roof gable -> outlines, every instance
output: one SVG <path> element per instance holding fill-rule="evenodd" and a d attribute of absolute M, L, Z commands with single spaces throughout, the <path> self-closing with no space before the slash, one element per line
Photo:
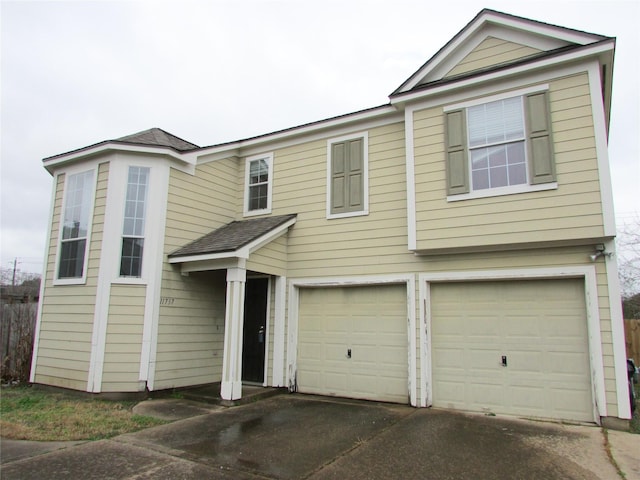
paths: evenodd
<path fill-rule="evenodd" d="M 493 67 L 498 68 L 530 57 L 532 58 L 558 50 L 564 50 L 598 42 L 608 38 L 603 36 L 548 24 L 487 9 L 484 9 L 416 72 L 391 94 L 392 96 L 408 92 L 423 85 L 439 81 L 447 78 L 478 71 L 485 71 Z"/>
<path fill-rule="evenodd" d="M 520 43 L 505 40 L 491 36 L 488 36 L 479 44 L 449 71 L 443 76 L 446 78 L 455 76 L 497 65 L 505 64 L 541 53 L 540 49 L 524 45 Z"/>

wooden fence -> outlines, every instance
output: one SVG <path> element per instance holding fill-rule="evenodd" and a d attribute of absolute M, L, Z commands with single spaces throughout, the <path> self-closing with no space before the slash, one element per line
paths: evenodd
<path fill-rule="evenodd" d="M 640 319 L 625 319 L 624 322 L 625 339 L 627 358 L 633 358 L 636 366 L 640 366 Z"/>
<path fill-rule="evenodd" d="M 4 303 L 0 305 L 0 350 L 1 356 L 0 375 L 3 381 L 12 381 L 27 382 L 29 377 L 37 310 L 37 303 L 32 302 L 28 303 Z"/>

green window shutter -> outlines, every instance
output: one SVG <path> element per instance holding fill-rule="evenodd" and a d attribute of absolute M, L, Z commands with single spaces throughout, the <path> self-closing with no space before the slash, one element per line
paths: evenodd
<path fill-rule="evenodd" d="M 446 166 L 447 188 L 447 195 L 453 195 L 467 193 L 469 192 L 469 180 L 466 141 L 465 115 L 464 110 L 458 110 L 445 113 L 446 126 L 446 137 L 447 157 Z"/>
<path fill-rule="evenodd" d="M 363 139 L 359 139 L 331 144 L 331 213 L 336 214 L 362 210 L 364 201 L 363 197 L 364 189 L 364 176 Z"/>
<path fill-rule="evenodd" d="M 548 92 L 542 92 L 526 96 L 526 115 L 528 148 L 530 179 L 530 184 L 539 184 L 552 182 L 556 181 L 555 162 L 554 163 L 551 135 L 551 123 L 549 109 Z"/>
<path fill-rule="evenodd" d="M 346 172 L 345 165 L 346 161 L 345 148 L 346 146 L 344 142 L 332 144 L 331 160 L 332 164 L 331 204 L 332 213 L 336 213 L 343 212 L 345 207 L 346 181 Z"/>
<path fill-rule="evenodd" d="M 349 146 L 348 173 L 348 196 L 349 202 L 348 207 L 348 211 L 359 211 L 363 209 L 363 179 L 364 181 L 363 168 L 364 161 L 363 156 L 363 138 L 347 142 Z"/>

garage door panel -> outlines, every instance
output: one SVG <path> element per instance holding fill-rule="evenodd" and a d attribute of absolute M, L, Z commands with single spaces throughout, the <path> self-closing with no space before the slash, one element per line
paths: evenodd
<path fill-rule="evenodd" d="M 471 383 L 469 386 L 469 392 L 473 403 L 481 405 L 486 409 L 495 409 L 500 407 L 507 399 L 505 399 L 505 394 L 501 383 L 491 383 L 486 381 L 481 383 L 477 382 Z M 506 395 L 509 396 L 510 392 Z"/>
<path fill-rule="evenodd" d="M 586 402 L 584 395 L 582 395 L 574 389 L 570 388 L 553 388 L 550 393 L 551 400 L 554 409 L 563 412 L 567 415 L 570 415 L 577 410 L 587 409 L 591 409 L 591 402 Z M 571 418 L 570 416 L 565 418 Z"/>
<path fill-rule="evenodd" d="M 306 342 L 301 349 L 302 355 L 301 353 L 301 358 L 306 361 L 312 361 L 315 359 L 320 359 L 325 357 L 324 352 L 325 349 L 323 345 L 318 343 Z"/>
<path fill-rule="evenodd" d="M 529 281 L 431 284 L 431 306 L 433 402 L 435 406 L 455 405 L 459 408 L 478 411 L 491 410 L 498 413 L 586 421 L 593 421 L 593 411 L 584 290 L 584 281 L 577 279 Z M 507 356 L 507 367 L 501 365 L 502 354 Z"/>
<path fill-rule="evenodd" d="M 323 322 L 325 328 L 321 329 L 321 333 L 342 334 L 346 334 L 348 331 L 348 326 L 340 319 L 335 318 L 331 318 L 319 317 L 317 322 Z"/>
<path fill-rule="evenodd" d="M 453 368 L 457 370 L 462 370 L 464 363 L 464 351 L 461 349 L 450 348 L 450 349 L 445 348 L 441 349 L 433 349 L 433 367 L 440 370 L 444 369 Z"/>
<path fill-rule="evenodd" d="M 440 381 L 434 381 L 433 390 L 439 392 L 439 396 L 440 402 L 438 406 L 441 406 L 447 408 L 452 408 L 463 409 L 466 403 L 466 396 L 465 385 L 455 381 L 438 380 Z"/>
<path fill-rule="evenodd" d="M 530 315 L 519 315 L 515 314 L 503 319 L 500 323 L 501 330 L 504 336 L 515 341 L 519 340 L 526 341 L 534 340 L 540 337 L 541 333 L 541 325 L 538 316 Z"/>
<path fill-rule="evenodd" d="M 348 377 L 340 370 L 336 370 L 331 368 L 327 368 L 325 372 L 329 375 L 324 375 L 324 383 L 329 389 L 333 390 L 342 391 L 346 390 L 347 386 Z"/>
<path fill-rule="evenodd" d="M 408 357 L 406 285 L 388 285 L 384 286 L 319 288 L 303 288 L 299 289 L 298 352 L 298 390 L 302 392 L 406 403 L 408 387 Z M 307 348 L 315 342 L 325 346 L 322 355 L 315 347 Z M 322 327 L 307 328 L 309 323 L 318 322 Z M 351 349 L 351 358 L 347 357 Z M 318 355 L 324 358 L 321 362 Z"/>
<path fill-rule="evenodd" d="M 535 415 L 535 413 L 547 408 L 546 404 L 547 400 L 548 392 L 542 391 L 538 388 L 526 385 L 514 385 L 511 389 L 511 397 L 512 407 L 521 411 L 526 414 Z"/>
<path fill-rule="evenodd" d="M 488 349 L 487 347 L 479 348 L 470 347 L 465 353 L 466 365 L 480 373 L 484 370 L 488 370 L 493 371 L 500 362 L 498 357 L 495 352 L 495 349 Z"/>
<path fill-rule="evenodd" d="M 580 375 L 585 369 L 583 352 L 563 352 L 559 353 L 549 352 L 545 358 L 548 371 L 555 375 L 564 374 L 571 375 L 572 377 Z M 591 384 L 586 379 L 579 383 L 586 388 Z"/>

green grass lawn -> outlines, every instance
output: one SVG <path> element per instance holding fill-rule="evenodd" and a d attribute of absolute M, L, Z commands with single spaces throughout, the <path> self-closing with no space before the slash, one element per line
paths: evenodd
<path fill-rule="evenodd" d="M 35 388 L 22 386 L 18 387 L 3 387 L 0 391 L 0 435 L 5 438 L 27 440 L 47 441 L 78 440 L 94 440 L 108 438 L 121 434 L 135 431 L 168 422 L 149 417 L 132 414 L 132 409 L 137 402 L 110 401 L 79 397 L 57 393 L 41 391 Z"/>

